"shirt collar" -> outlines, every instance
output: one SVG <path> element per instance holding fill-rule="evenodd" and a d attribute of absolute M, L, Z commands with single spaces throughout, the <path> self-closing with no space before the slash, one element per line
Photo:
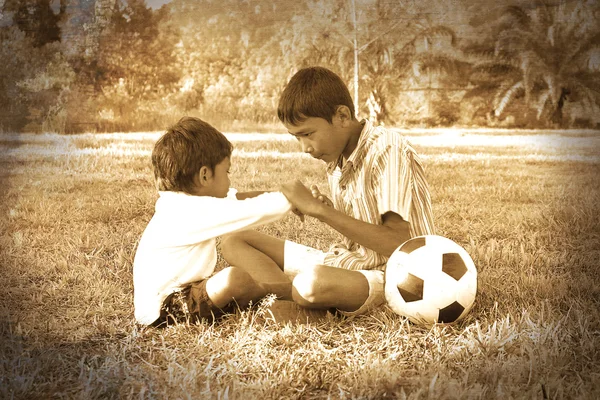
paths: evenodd
<path fill-rule="evenodd" d="M 372 123 L 368 120 L 364 119 L 360 122 L 363 126 L 357 144 L 355 148 L 349 157 L 344 165 L 344 168 L 352 167 L 358 169 L 364 158 L 364 153 L 366 149 L 366 145 L 369 134 L 373 127 Z M 331 173 L 339 166 L 341 167 L 343 163 L 343 155 L 339 155 L 341 156 L 335 161 L 331 162 L 327 165 L 327 171 Z"/>
<path fill-rule="evenodd" d="M 159 197 L 166 197 L 185 196 L 194 196 L 192 195 L 182 191 L 158 191 Z"/>

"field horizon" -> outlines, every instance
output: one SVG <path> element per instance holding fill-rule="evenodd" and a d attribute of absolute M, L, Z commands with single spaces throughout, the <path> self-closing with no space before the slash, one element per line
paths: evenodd
<path fill-rule="evenodd" d="M 1 191 L 0 248 L 0 399 L 71 398 L 357 399 L 452 399 L 475 398 L 594 399 L 600 397 L 600 186 L 600 132 L 591 130 L 559 131 L 396 129 L 408 137 L 422 156 L 431 191 L 438 233 L 459 243 L 470 253 L 478 269 L 478 294 L 474 307 L 465 319 L 454 325 L 416 326 L 386 307 L 356 318 L 331 317 L 316 323 L 279 325 L 269 320 L 266 310 L 271 298 L 215 324 L 179 325 L 160 330 L 139 328 L 133 320 L 131 271 L 137 241 L 152 215 L 156 196 L 148 154 L 160 132 L 61 135 L 53 134 L 0 134 Z M 241 190 L 276 189 L 281 183 L 297 178 L 327 188 L 323 164 L 301 153 L 295 140 L 288 135 L 227 133 L 234 145 L 231 185 Z M 303 224 L 293 215 L 259 230 L 323 249 L 338 238 L 338 233 L 310 218 Z"/>

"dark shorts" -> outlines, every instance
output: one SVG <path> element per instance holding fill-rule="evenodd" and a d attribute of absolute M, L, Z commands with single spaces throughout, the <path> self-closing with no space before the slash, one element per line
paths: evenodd
<path fill-rule="evenodd" d="M 190 284 L 181 291 L 172 293 L 164 302 L 159 319 L 152 325 L 157 327 L 181 323 L 197 322 L 202 320 L 206 320 L 211 322 L 226 314 L 232 313 L 236 310 L 235 303 L 231 303 L 223 308 L 219 308 L 213 304 L 206 291 L 206 283 L 208 279 L 204 279 Z"/>

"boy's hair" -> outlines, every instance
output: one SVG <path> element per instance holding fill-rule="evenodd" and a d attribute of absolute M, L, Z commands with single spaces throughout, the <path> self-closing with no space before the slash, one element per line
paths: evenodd
<path fill-rule="evenodd" d="M 353 117 L 355 112 L 352 98 L 346 85 L 338 75 L 324 67 L 310 67 L 299 70 L 290 80 L 283 91 L 280 98 L 277 111 L 278 117 L 282 122 L 296 125 L 311 117 L 317 117 L 325 119 L 330 123 L 339 106 L 343 105 L 349 108 Z"/>
<path fill-rule="evenodd" d="M 192 195 L 194 185 L 194 177 L 204 165 L 214 171 L 216 165 L 232 154 L 233 146 L 223 134 L 209 124 L 197 118 L 189 117 L 184 117 L 168 129 L 164 135 L 159 138 L 155 145 L 151 156 L 156 186 L 159 191 L 182 191 Z"/>

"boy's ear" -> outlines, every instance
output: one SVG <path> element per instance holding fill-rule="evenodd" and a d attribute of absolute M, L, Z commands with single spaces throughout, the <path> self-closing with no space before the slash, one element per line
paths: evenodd
<path fill-rule="evenodd" d="M 348 123 L 348 122 L 352 120 L 354 116 L 352 114 L 349 108 L 350 107 L 344 106 L 346 105 L 341 105 L 337 107 L 335 117 L 339 119 L 343 126 L 344 125 Z"/>
<path fill-rule="evenodd" d="M 199 188 L 200 187 L 206 186 L 209 182 L 210 178 L 212 178 L 212 171 L 206 166 L 202 166 L 196 175 L 196 184 Z"/>

